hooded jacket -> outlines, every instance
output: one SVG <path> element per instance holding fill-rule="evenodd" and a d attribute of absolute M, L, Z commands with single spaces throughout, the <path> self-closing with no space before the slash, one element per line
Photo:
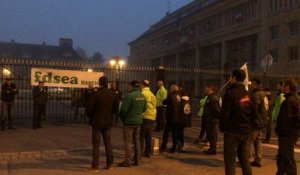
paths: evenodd
<path fill-rule="evenodd" d="M 121 109 L 120 115 L 124 125 L 141 125 L 143 122 L 143 117 L 142 112 L 143 114 L 146 110 L 146 99 L 139 89 L 135 88 L 131 90 L 124 99 L 122 104 Z"/>
<path fill-rule="evenodd" d="M 155 121 L 156 119 L 156 98 L 152 92 L 151 91 L 149 87 L 146 87 L 142 89 L 142 93 L 145 97 L 147 102 L 146 106 L 146 110 L 143 114 L 143 118 L 146 119 Z"/>

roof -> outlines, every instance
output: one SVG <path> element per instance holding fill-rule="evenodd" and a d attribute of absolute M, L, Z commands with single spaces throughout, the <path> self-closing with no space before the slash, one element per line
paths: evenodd
<path fill-rule="evenodd" d="M 34 59 L 55 60 L 73 60 L 71 61 L 78 60 L 82 60 L 82 59 L 72 47 L 55 46 L 47 45 L 44 43 L 40 45 L 36 44 L 29 44 L 17 43 L 13 41 L 11 42 L 0 42 L 0 57 L 11 58 L 17 58 Z"/>
<path fill-rule="evenodd" d="M 185 18 L 189 17 L 196 14 L 197 13 L 223 0 L 195 0 L 173 12 L 172 13 L 167 15 L 160 20 L 154 24 L 150 26 L 150 28 L 136 39 L 130 42 L 129 45 L 159 30 L 168 26 L 176 24 L 181 20 Z"/>

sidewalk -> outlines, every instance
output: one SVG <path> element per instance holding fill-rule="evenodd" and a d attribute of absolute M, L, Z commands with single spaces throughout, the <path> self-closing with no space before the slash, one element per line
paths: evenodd
<path fill-rule="evenodd" d="M 4 132 L 0 132 L 0 175 L 84 175 L 89 173 L 83 171 L 90 166 L 92 150 L 91 149 L 91 129 L 88 125 L 82 124 L 66 124 L 64 125 L 45 125 L 43 129 L 34 130 L 27 128 L 18 128 L 15 130 L 9 130 Z M 105 170 L 105 156 L 103 144 L 101 140 L 100 154 L 100 168 L 104 168 L 98 173 L 90 173 L 91 174 L 124 175 L 130 174 L 157 175 L 197 175 L 201 174 L 210 175 L 224 175 L 224 167 L 222 151 L 222 145 L 218 150 L 218 155 L 214 156 L 207 156 L 203 154 L 204 149 L 190 144 L 199 134 L 191 129 L 187 129 L 185 133 L 186 137 L 186 153 L 174 154 L 167 153 L 154 156 L 151 159 L 147 158 L 142 158 L 140 167 L 124 168 L 120 168 L 116 165 L 124 160 L 124 153 L 122 131 L 121 127 L 114 127 L 112 130 L 112 140 L 114 149 L 115 169 L 110 171 Z M 276 149 L 266 147 L 264 151 L 264 168 L 253 168 L 253 174 L 259 175 L 266 174 L 275 174 L 276 166 L 275 161 Z M 296 154 L 298 169 L 300 169 L 300 154 Z M 237 168 L 237 174 L 241 174 L 240 168 Z M 162 134 L 155 133 L 158 137 Z"/>

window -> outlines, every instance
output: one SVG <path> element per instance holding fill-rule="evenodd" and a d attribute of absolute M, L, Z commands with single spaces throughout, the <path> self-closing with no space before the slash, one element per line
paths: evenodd
<path fill-rule="evenodd" d="M 293 21 L 295 22 L 291 22 L 289 23 L 290 31 L 290 36 L 298 35 L 299 31 L 299 22 L 297 21 Z"/>
<path fill-rule="evenodd" d="M 278 49 L 276 48 L 277 49 L 272 49 L 270 52 L 270 53 L 273 58 L 273 62 L 278 62 Z"/>
<path fill-rule="evenodd" d="M 279 26 L 274 26 L 270 28 L 271 38 L 271 40 L 274 40 L 279 38 Z"/>
<path fill-rule="evenodd" d="M 290 61 L 297 60 L 298 58 L 298 50 L 297 46 L 292 46 L 294 47 L 289 47 L 288 50 L 288 56 Z"/>

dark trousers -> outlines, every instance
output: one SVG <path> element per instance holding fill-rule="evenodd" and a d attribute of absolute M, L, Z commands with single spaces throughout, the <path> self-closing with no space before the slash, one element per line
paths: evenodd
<path fill-rule="evenodd" d="M 1 114 L 0 118 L 1 124 L 2 129 L 5 129 L 6 123 L 7 120 L 8 122 L 8 127 L 12 127 L 12 115 L 13 107 L 14 103 L 12 102 L 8 102 L 2 101 L 1 104 Z"/>
<path fill-rule="evenodd" d="M 93 154 L 92 167 L 97 168 L 98 168 L 99 164 L 99 159 L 100 149 L 99 151 L 100 143 L 100 132 L 102 135 L 103 139 L 105 148 L 106 158 L 106 162 L 107 166 L 109 166 L 113 164 L 113 150 L 111 142 L 111 130 L 110 128 L 104 129 L 99 129 L 93 128 L 92 131 L 92 138 L 93 150 Z"/>
<path fill-rule="evenodd" d="M 216 122 L 206 122 L 206 126 L 205 127 L 206 129 L 207 139 L 210 145 L 210 146 L 209 150 L 214 151 L 216 151 L 217 144 L 218 138 L 218 123 Z"/>
<path fill-rule="evenodd" d="M 269 120 L 266 127 L 266 132 L 265 139 L 266 141 L 270 141 L 272 132 L 272 121 L 273 123 L 271 115 L 269 115 Z"/>
<path fill-rule="evenodd" d="M 232 133 L 225 133 L 224 136 L 224 153 L 225 171 L 225 175 L 234 175 L 236 174 L 235 169 L 236 164 L 235 159 L 236 161 L 236 156 L 238 157 L 242 170 L 243 175 L 252 175 L 252 169 L 249 160 L 249 145 L 250 147 L 249 141 L 250 135 L 240 135 Z"/>
<path fill-rule="evenodd" d="M 170 132 L 172 132 L 173 124 L 168 122 L 167 122 L 164 128 L 163 135 L 163 139 L 161 147 L 162 150 L 166 150 L 167 149 L 167 145 Z"/>
<path fill-rule="evenodd" d="M 173 152 L 177 150 L 178 147 L 180 149 L 184 147 L 184 127 L 179 124 L 175 123 L 177 124 L 173 124 L 172 131 L 172 147 L 171 151 L 173 151 Z"/>
<path fill-rule="evenodd" d="M 166 120 L 165 117 L 165 107 L 161 106 L 159 107 L 157 107 L 157 111 L 156 122 L 156 129 L 154 130 L 158 131 L 162 131 L 160 130 L 164 129 L 166 121 L 164 120 Z"/>
<path fill-rule="evenodd" d="M 33 128 L 41 127 L 41 123 L 42 115 L 43 115 L 45 111 L 46 105 L 34 105 L 33 118 Z"/>
<path fill-rule="evenodd" d="M 278 138 L 278 142 L 279 150 L 278 148 L 277 167 L 277 174 L 275 175 L 297 175 L 297 166 L 295 161 L 294 152 L 294 147 L 297 141 L 298 137 L 283 137 L 279 136 Z"/>
<path fill-rule="evenodd" d="M 140 147 L 141 149 L 140 140 L 140 135 L 139 137 L 140 131 L 140 125 L 125 125 L 124 128 L 124 136 L 125 154 L 125 161 L 129 163 L 131 162 L 132 154 L 132 141 L 134 144 L 134 152 L 135 150 L 134 161 L 137 162 L 138 162 L 140 157 Z"/>
<path fill-rule="evenodd" d="M 205 122 L 202 118 L 201 123 L 201 128 L 199 136 L 199 140 L 203 140 L 207 138 L 205 136 L 206 132 L 206 127 L 205 129 L 206 125 Z"/>
<path fill-rule="evenodd" d="M 114 113 L 113 115 L 115 119 L 115 124 L 118 124 L 119 120 L 119 112 Z"/>
<path fill-rule="evenodd" d="M 145 119 L 143 121 L 143 125 L 141 126 L 140 137 L 141 148 L 141 152 L 144 152 L 145 155 L 149 155 L 151 153 L 152 141 L 152 129 L 154 121 L 153 120 L 149 120 Z"/>

